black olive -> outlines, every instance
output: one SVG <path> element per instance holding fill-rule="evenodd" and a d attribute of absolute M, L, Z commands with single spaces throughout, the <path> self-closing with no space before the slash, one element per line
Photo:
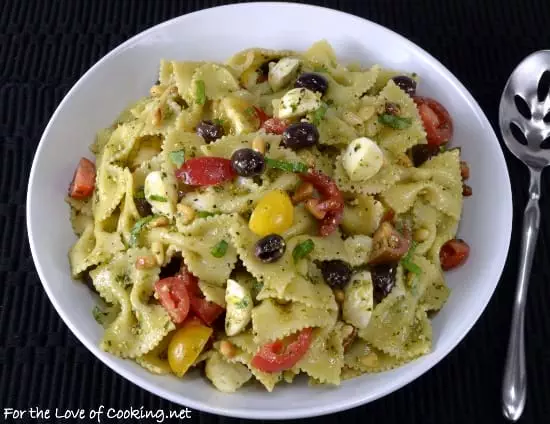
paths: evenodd
<path fill-rule="evenodd" d="M 323 76 L 319 74 L 315 73 L 302 73 L 297 79 L 295 83 L 295 88 L 305 88 L 310 90 L 314 92 L 320 92 L 321 94 L 325 94 L 328 88 L 328 83 L 327 79 Z"/>
<path fill-rule="evenodd" d="M 378 303 L 386 297 L 391 291 L 395 285 L 396 279 L 396 274 L 397 266 L 396 262 L 391 264 L 384 264 L 373 266 L 371 268 L 371 273 L 374 289 L 374 300 Z"/>
<path fill-rule="evenodd" d="M 325 261 L 321 263 L 321 272 L 326 283 L 330 286 L 334 288 L 342 288 L 350 281 L 352 272 L 351 268 L 346 262 L 339 260 L 331 260 L 329 261 Z"/>
<path fill-rule="evenodd" d="M 262 174 L 265 169 L 265 161 L 262 154 L 250 148 L 244 148 L 235 151 L 231 157 L 231 164 L 233 169 L 239 176 L 246 177 L 254 177 Z"/>
<path fill-rule="evenodd" d="M 255 246 L 255 254 L 258 259 L 265 263 L 269 263 L 274 262 L 281 258 L 285 252 L 286 248 L 286 244 L 284 239 L 280 236 L 276 234 L 272 234 L 266 236 L 258 241 Z"/>
<path fill-rule="evenodd" d="M 401 89 L 410 96 L 414 96 L 416 92 L 416 81 L 411 78 L 407 76 L 400 75 L 392 78 L 393 82 Z"/>
<path fill-rule="evenodd" d="M 210 143 L 220 138 L 224 135 L 224 130 L 222 126 L 218 124 L 216 124 L 211 121 L 207 120 L 202 120 L 198 125 L 196 129 L 196 133 L 204 139 L 206 143 Z"/>
<path fill-rule="evenodd" d="M 134 202 L 137 210 L 140 216 L 144 217 L 148 216 L 152 214 L 152 210 L 151 206 L 147 201 L 145 198 L 134 198 Z"/>
<path fill-rule="evenodd" d="M 319 138 L 319 133 L 315 125 L 308 122 L 298 122 L 287 127 L 282 134 L 282 141 L 285 146 L 294 150 L 298 150 L 302 148 L 309 147 L 318 144 Z"/>
<path fill-rule="evenodd" d="M 438 147 L 427 144 L 419 144 L 413 146 L 410 150 L 411 158 L 415 167 L 417 167 L 421 165 L 429 159 L 437 154 L 439 151 Z"/>

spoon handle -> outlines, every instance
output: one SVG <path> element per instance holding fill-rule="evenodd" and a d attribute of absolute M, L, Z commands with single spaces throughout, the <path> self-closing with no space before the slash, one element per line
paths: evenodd
<path fill-rule="evenodd" d="M 509 342 L 502 388 L 502 407 L 504 416 L 511 421 L 518 421 L 523 411 L 526 400 L 527 378 L 525 360 L 524 324 L 527 290 L 536 244 L 540 221 L 540 213 L 539 204 L 541 171 L 530 168 L 529 200 L 524 213 L 520 263 Z"/>

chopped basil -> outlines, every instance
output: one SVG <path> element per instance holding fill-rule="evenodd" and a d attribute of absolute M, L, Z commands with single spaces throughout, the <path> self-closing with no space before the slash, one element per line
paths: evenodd
<path fill-rule="evenodd" d="M 213 119 L 213 123 L 217 125 L 223 126 L 225 122 L 223 119 L 217 118 L 215 119 Z"/>
<path fill-rule="evenodd" d="M 143 218 L 142 218 L 136 222 L 130 232 L 130 237 L 129 242 L 130 246 L 136 246 L 138 241 L 138 238 L 140 234 L 143 229 L 155 216 L 156 215 L 150 215 Z"/>
<path fill-rule="evenodd" d="M 323 120 L 326 113 L 328 109 L 328 107 L 326 103 L 322 103 L 320 107 L 316 110 L 313 113 L 312 119 L 312 123 L 316 126 L 319 126 L 320 122 Z"/>
<path fill-rule="evenodd" d="M 226 253 L 228 248 L 228 243 L 224 240 L 222 240 L 212 248 L 211 253 L 213 257 L 219 258 L 223 257 Z"/>
<path fill-rule="evenodd" d="M 404 268 L 408 271 L 418 276 L 422 273 L 422 271 L 420 267 L 412 261 L 412 257 L 416 248 L 416 244 L 414 241 L 411 246 L 406 255 L 402 258 L 401 263 Z"/>
<path fill-rule="evenodd" d="M 294 248 L 292 253 L 293 259 L 295 263 L 309 254 L 314 248 L 314 242 L 310 239 L 300 243 Z"/>
<path fill-rule="evenodd" d="M 441 153 L 446 151 L 447 149 L 445 145 L 443 144 L 444 145 L 440 145 L 439 148 L 439 152 L 441 152 Z"/>
<path fill-rule="evenodd" d="M 182 165 L 185 161 L 185 152 L 184 150 L 180 150 L 178 151 L 174 151 L 169 153 L 170 160 L 175 164 L 178 168 L 182 166 Z"/>
<path fill-rule="evenodd" d="M 92 314 L 94 318 L 98 324 L 103 325 L 107 314 L 104 312 L 96 305 L 93 309 L 92 312 Z"/>
<path fill-rule="evenodd" d="M 201 218 L 205 218 L 215 216 L 220 214 L 220 212 L 214 212 L 202 211 L 198 211 L 197 214 L 198 217 Z"/>
<path fill-rule="evenodd" d="M 299 162 L 291 162 L 282 160 L 278 160 L 266 158 L 266 163 L 269 167 L 289 172 L 293 172 L 302 173 L 307 172 L 308 168 L 306 164 Z"/>
<path fill-rule="evenodd" d="M 203 80 L 197 80 L 196 83 L 196 103 L 200 105 L 201 105 L 205 104 L 206 100 L 206 91 L 205 84 Z"/>
<path fill-rule="evenodd" d="M 386 113 L 380 115 L 378 119 L 381 123 L 392 128 L 396 129 L 400 129 L 400 130 L 408 128 L 412 125 L 412 119 L 410 118 L 401 117 Z"/>
<path fill-rule="evenodd" d="M 167 198 L 162 196 L 156 195 L 152 194 L 154 195 L 150 195 L 148 200 L 160 202 L 168 202 L 168 200 Z"/>

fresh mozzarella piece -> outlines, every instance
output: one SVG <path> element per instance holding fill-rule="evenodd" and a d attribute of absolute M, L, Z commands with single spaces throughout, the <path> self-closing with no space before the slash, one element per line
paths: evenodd
<path fill-rule="evenodd" d="M 354 140 L 350 143 L 342 157 L 342 164 L 348 175 L 352 181 L 364 181 L 374 176 L 379 171 L 383 164 L 384 156 L 382 151 L 374 141 L 366 137 L 362 137 Z"/>
<path fill-rule="evenodd" d="M 249 289 L 236 281 L 228 278 L 225 295 L 226 309 L 225 328 L 227 336 L 233 336 L 239 333 L 246 328 L 251 319 L 253 306 L 252 296 Z"/>
<path fill-rule="evenodd" d="M 342 314 L 344 321 L 359 329 L 363 329 L 367 327 L 371 317 L 373 308 L 373 286 L 371 274 L 367 271 L 363 271 L 354 275 L 344 290 L 344 299 L 342 307 Z"/>
<path fill-rule="evenodd" d="M 175 186 L 168 181 L 167 177 L 163 177 L 163 173 L 160 171 L 153 171 L 148 174 L 144 183 L 144 194 L 146 199 L 151 205 L 156 212 L 167 215 L 171 215 L 175 213 L 175 206 L 177 202 L 177 191 Z"/>
<path fill-rule="evenodd" d="M 274 92 L 278 91 L 288 84 L 295 76 L 300 66 L 300 59 L 290 57 L 286 57 L 281 59 L 270 68 L 268 75 L 268 82 Z"/>
<path fill-rule="evenodd" d="M 279 101 L 277 111 L 277 118 L 284 119 L 295 117 L 299 117 L 316 110 L 321 106 L 321 93 L 316 93 L 305 88 L 295 88 L 288 91 Z"/>

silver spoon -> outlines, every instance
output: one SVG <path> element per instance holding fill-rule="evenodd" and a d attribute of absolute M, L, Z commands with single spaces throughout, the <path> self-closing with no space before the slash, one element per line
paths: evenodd
<path fill-rule="evenodd" d="M 501 98 L 499 112 L 499 124 L 503 139 L 509 150 L 528 167 L 530 174 L 529 199 L 524 213 L 520 263 L 507 356 L 502 388 L 502 407 L 504 416 L 511 421 L 519 420 L 525 406 L 527 382 L 525 358 L 524 323 L 527 290 L 540 222 L 540 212 L 539 205 L 541 176 L 543 169 L 550 164 L 550 98 L 546 81 L 550 82 L 550 50 L 542 50 L 529 55 L 514 70 L 506 84 Z"/>

